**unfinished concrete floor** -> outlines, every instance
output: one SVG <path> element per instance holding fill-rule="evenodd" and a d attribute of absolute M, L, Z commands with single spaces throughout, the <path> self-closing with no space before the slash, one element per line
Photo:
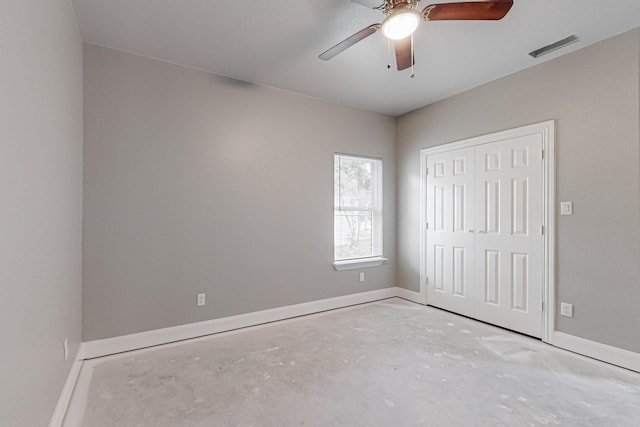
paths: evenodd
<path fill-rule="evenodd" d="M 279 426 L 530 426 L 551 425 L 574 426 L 640 426 L 640 374 L 595 361 L 554 348 L 539 341 L 442 311 L 396 299 L 383 301 L 161 347 L 93 360 L 85 363 L 65 426 Z"/>

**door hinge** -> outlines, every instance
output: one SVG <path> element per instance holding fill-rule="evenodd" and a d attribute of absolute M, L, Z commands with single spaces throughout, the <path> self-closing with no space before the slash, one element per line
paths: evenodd
<path fill-rule="evenodd" d="M 427 222 L 425 222 L 425 230 L 428 230 L 429 228 L 429 223 Z"/>
<path fill-rule="evenodd" d="M 541 301 L 541 311 L 544 312 L 544 301 Z"/>
<path fill-rule="evenodd" d="M 542 225 L 541 228 L 541 235 L 544 235 L 545 233 L 544 225 Z"/>
<path fill-rule="evenodd" d="M 429 280 L 428 277 L 425 277 L 425 284 L 428 285 L 429 284 Z"/>
<path fill-rule="evenodd" d="M 545 157 L 545 153 L 543 149 L 541 152 L 541 157 L 544 161 Z"/>
<path fill-rule="evenodd" d="M 429 173 L 429 168 L 427 168 L 429 167 L 425 168 L 425 175 L 428 175 Z"/>

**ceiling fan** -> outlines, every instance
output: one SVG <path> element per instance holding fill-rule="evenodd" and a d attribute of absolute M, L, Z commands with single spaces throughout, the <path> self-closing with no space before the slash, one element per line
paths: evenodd
<path fill-rule="evenodd" d="M 386 14 L 385 19 L 380 23 L 373 24 L 361 30 L 320 54 L 319 59 L 328 60 L 381 29 L 385 37 L 394 42 L 397 66 L 398 70 L 403 70 L 413 66 L 415 62 L 413 51 L 413 34 L 423 20 L 427 21 L 448 20 L 500 20 L 508 13 L 513 4 L 513 0 L 496 0 L 430 4 L 420 11 L 416 10 L 420 0 L 384 0 L 384 3 L 376 8 Z"/>

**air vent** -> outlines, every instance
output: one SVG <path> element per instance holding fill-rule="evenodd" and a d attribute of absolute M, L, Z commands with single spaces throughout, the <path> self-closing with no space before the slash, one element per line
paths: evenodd
<path fill-rule="evenodd" d="M 552 52 L 579 41 L 579 38 L 575 35 L 571 35 L 571 36 L 533 51 L 528 54 L 535 58 L 545 55 Z"/>

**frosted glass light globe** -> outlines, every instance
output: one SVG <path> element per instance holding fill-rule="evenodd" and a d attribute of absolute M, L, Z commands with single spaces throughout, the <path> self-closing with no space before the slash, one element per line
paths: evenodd
<path fill-rule="evenodd" d="M 411 35 L 418 27 L 422 19 L 420 12 L 412 9 L 401 8 L 397 10 L 390 15 L 386 17 L 382 24 L 382 31 L 385 36 L 392 40 L 401 40 Z"/>

